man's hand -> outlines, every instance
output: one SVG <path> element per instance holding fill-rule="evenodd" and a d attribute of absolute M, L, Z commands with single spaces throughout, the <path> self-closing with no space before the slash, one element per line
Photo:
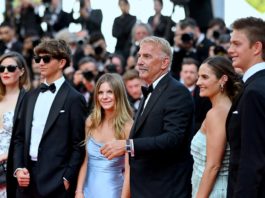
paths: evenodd
<path fill-rule="evenodd" d="M 28 187 L 30 183 L 30 176 L 29 171 L 25 168 L 22 169 L 17 171 L 16 174 L 17 180 L 20 187 Z"/>
<path fill-rule="evenodd" d="M 115 157 L 121 156 L 125 154 L 126 150 L 125 148 L 126 144 L 126 141 L 124 140 L 114 140 L 114 141 L 107 143 L 103 146 L 101 147 L 100 151 L 102 155 L 103 155 L 110 160 L 114 158 Z"/>

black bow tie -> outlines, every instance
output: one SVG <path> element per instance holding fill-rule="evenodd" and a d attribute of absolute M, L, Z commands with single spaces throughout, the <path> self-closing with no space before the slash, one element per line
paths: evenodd
<path fill-rule="evenodd" d="M 149 93 L 151 93 L 153 90 L 153 86 L 151 85 L 148 87 L 141 86 L 143 87 L 141 87 L 144 98 L 146 99 Z"/>
<path fill-rule="evenodd" d="M 42 93 L 48 91 L 49 90 L 53 93 L 56 91 L 56 87 L 54 83 L 53 83 L 49 85 L 47 85 L 43 83 L 41 83 L 40 88 L 40 90 Z"/>

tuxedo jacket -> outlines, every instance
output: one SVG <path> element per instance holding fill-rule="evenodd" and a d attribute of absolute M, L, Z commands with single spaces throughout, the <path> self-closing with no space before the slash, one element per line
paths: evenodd
<path fill-rule="evenodd" d="M 134 143 L 135 156 L 130 158 L 130 176 L 131 196 L 138 198 L 154 198 L 158 197 L 169 198 L 182 198 L 191 197 L 191 180 L 192 162 L 190 154 L 190 143 L 193 127 L 193 113 L 194 109 L 191 94 L 183 85 L 171 77 L 169 73 L 162 78 L 153 91 L 142 115 L 140 111 L 143 104 L 143 100 L 141 101 L 130 136 Z"/>
<path fill-rule="evenodd" d="M 63 177 L 70 182 L 70 187 L 75 188 L 74 185 L 76 182 L 79 170 L 84 158 L 85 153 L 85 149 L 82 143 L 85 137 L 84 129 L 86 116 L 86 103 L 84 97 L 73 88 L 69 83 L 65 81 L 60 88 L 52 104 L 45 126 L 38 150 L 38 159 L 37 168 L 39 172 L 36 179 L 36 187 L 41 196 L 46 197 L 50 197 L 49 194 L 63 187 Z M 22 116 L 18 129 L 15 134 L 14 141 L 14 154 L 13 158 L 14 162 L 14 170 L 25 167 L 29 169 L 30 161 L 29 151 L 30 149 L 31 131 L 34 109 L 36 101 L 40 92 L 40 88 L 38 88 L 27 94 L 23 104 Z"/>
<path fill-rule="evenodd" d="M 239 198 L 258 198 L 265 197 L 265 123 L 265 70 L 262 70 L 250 77 L 244 84 L 244 90 L 239 100 L 233 104 L 227 118 L 227 138 L 231 148 L 230 155 L 229 175 L 228 182 L 228 192 L 227 197 Z"/>
<path fill-rule="evenodd" d="M 20 119 L 21 119 L 21 109 L 23 100 L 26 93 L 25 89 L 22 88 L 20 91 L 19 95 L 15 109 L 14 113 L 13 122 L 12 136 L 11 137 L 9 149 L 8 153 L 7 168 L 7 196 L 8 198 L 12 198 L 16 197 L 15 193 L 16 193 L 17 184 L 17 180 L 13 175 L 13 174 L 15 170 L 13 168 L 13 163 L 14 145 L 14 134 L 17 129 L 18 124 Z"/>

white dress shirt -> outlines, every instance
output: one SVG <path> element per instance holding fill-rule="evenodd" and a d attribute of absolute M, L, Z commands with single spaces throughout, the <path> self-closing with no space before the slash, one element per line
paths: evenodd
<path fill-rule="evenodd" d="M 261 62 L 261 63 L 256 64 L 251 67 L 244 73 L 243 78 L 244 83 L 246 82 L 248 78 L 249 78 L 256 73 L 260 71 L 265 69 L 265 62 Z"/>
<path fill-rule="evenodd" d="M 38 160 L 38 150 L 39 146 L 43 133 L 46 123 L 50 110 L 51 107 L 55 97 L 65 80 L 65 79 L 62 75 L 62 77 L 55 81 L 54 83 L 56 87 L 56 91 L 54 93 L 50 92 L 52 91 L 40 92 L 36 102 L 33 114 L 30 145 L 30 153 L 31 160 L 36 161 Z M 45 84 L 47 84 L 46 81 Z"/>

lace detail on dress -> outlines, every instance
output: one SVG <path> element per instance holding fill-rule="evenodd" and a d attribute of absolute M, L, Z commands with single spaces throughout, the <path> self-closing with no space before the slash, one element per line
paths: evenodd
<path fill-rule="evenodd" d="M 11 135 L 12 135 L 13 121 L 14 112 L 5 112 L 3 115 L 3 121 L 2 125 L 4 127 L 0 129 L 0 155 L 8 152 L 9 147 L 10 143 Z M 2 185 L 0 188 L 0 198 L 5 198 L 6 196 L 6 189 L 5 185 Z"/>

